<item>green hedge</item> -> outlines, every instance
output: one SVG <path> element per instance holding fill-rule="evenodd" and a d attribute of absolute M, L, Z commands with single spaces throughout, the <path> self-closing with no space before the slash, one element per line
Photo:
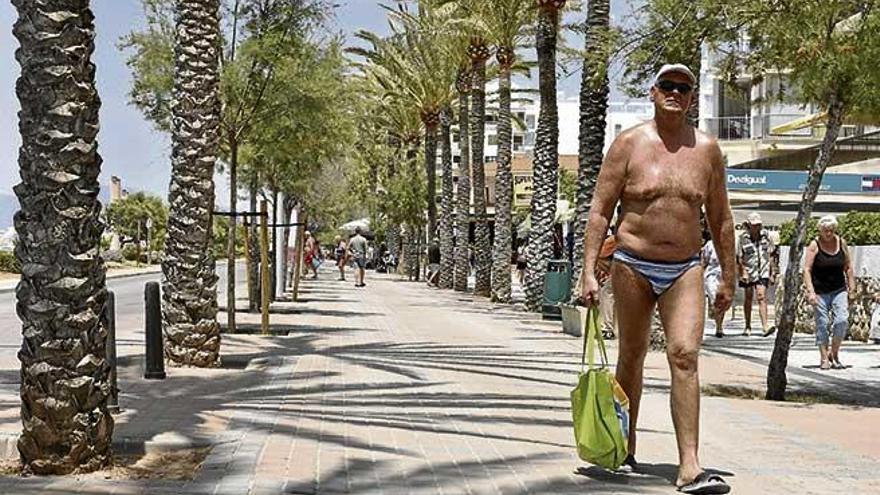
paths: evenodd
<path fill-rule="evenodd" d="M 0 272 L 20 273 L 20 265 L 13 252 L 9 251 L 0 251 Z"/>
<path fill-rule="evenodd" d="M 838 233 L 850 246 L 861 245 L 880 245 L 880 213 L 868 212 L 851 212 L 838 216 Z M 780 237 L 782 245 L 790 245 L 794 232 L 794 220 L 783 223 L 780 227 Z M 808 223 L 806 241 L 816 238 L 818 218 L 811 218 Z"/>

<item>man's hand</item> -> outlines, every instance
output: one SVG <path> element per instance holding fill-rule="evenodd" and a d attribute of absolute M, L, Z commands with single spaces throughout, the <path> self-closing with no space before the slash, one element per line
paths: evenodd
<path fill-rule="evenodd" d="M 714 303 L 715 315 L 723 314 L 731 307 L 733 298 L 733 292 L 731 288 L 728 284 L 721 284 L 717 291 Z"/>
<path fill-rule="evenodd" d="M 808 303 L 814 306 L 817 304 L 817 298 L 816 294 L 812 291 L 811 291 L 807 293 L 806 298 Z"/>
<path fill-rule="evenodd" d="M 599 284 L 597 279 L 593 273 L 584 273 L 582 276 L 581 291 L 579 301 L 586 306 L 590 306 L 597 305 L 599 300 L 598 296 L 599 294 Z"/>

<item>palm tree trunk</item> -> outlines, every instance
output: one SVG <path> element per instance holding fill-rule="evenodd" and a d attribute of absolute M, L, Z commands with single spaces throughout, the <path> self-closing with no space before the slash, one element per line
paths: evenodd
<path fill-rule="evenodd" d="M 498 157 L 495 184 L 495 230 L 492 272 L 492 300 L 505 303 L 511 300 L 511 269 L 510 265 L 512 245 L 512 177 L 511 170 L 512 148 L 511 85 L 511 67 L 515 56 L 512 48 L 498 48 L 497 56 L 500 70 L 499 79 L 499 117 L 497 126 L 498 134 Z"/>
<path fill-rule="evenodd" d="M 20 102 L 19 125 L 22 143 L 19 151 L 20 183 L 14 189 L 21 206 L 13 221 L 20 239 L 14 250 L 21 267 L 21 280 L 16 289 L 18 313 L 22 322 L 23 341 L 18 356 L 21 363 L 20 386 L 22 431 L 18 446 L 25 472 L 44 474 L 68 474 L 75 470 L 92 471 L 108 464 L 114 421 L 107 409 L 109 367 L 106 359 L 105 342 L 107 336 L 105 266 L 98 252 L 104 226 L 100 219 L 101 206 L 98 197 L 101 162 L 96 143 L 100 102 L 94 81 L 95 67 L 89 59 L 94 49 L 94 17 L 86 0 L 69 5 L 44 0 L 12 0 L 19 16 L 12 31 L 21 44 L 16 56 L 22 70 L 15 89 Z"/>
<path fill-rule="evenodd" d="M 170 206 L 163 271 L 163 323 L 165 335 L 165 356 L 175 364 L 203 367 L 213 367 L 219 364 L 220 330 L 216 320 L 217 307 L 215 262 L 210 251 L 211 213 L 214 203 L 213 175 L 218 146 L 218 133 L 220 117 L 218 64 L 220 46 L 218 0 L 177 1 L 177 37 L 174 56 L 175 64 L 172 147 L 172 176 L 169 195 Z"/>
<path fill-rule="evenodd" d="M 473 84 L 471 92 L 472 112 L 470 116 L 471 134 L 471 167 L 475 224 L 475 256 L 476 266 L 474 295 L 487 297 L 491 296 L 491 248 L 489 228 L 487 221 L 485 185 L 484 154 L 485 119 L 485 93 L 486 59 L 482 53 L 472 58 L 472 66 Z"/>
<path fill-rule="evenodd" d="M 456 238 L 454 276 L 454 290 L 463 292 L 468 290 L 468 278 L 470 270 L 468 247 L 469 242 L 470 202 L 471 189 L 470 184 L 470 142 L 468 125 L 469 119 L 469 102 L 470 74 L 463 70 L 459 75 L 457 85 L 459 96 L 459 133 L 460 153 L 459 176 L 457 187 Z"/>
<path fill-rule="evenodd" d="M 558 12 L 552 4 L 546 4 L 539 11 L 537 31 L 537 49 L 539 72 L 540 110 L 536 135 L 535 158 L 533 168 L 533 195 L 531 203 L 531 228 L 529 234 L 528 256 L 525 286 L 527 310 L 540 311 L 543 300 L 543 286 L 549 257 L 553 249 L 553 228 L 556 210 L 558 171 L 558 117 L 556 97 L 556 40 L 558 25 Z"/>
<path fill-rule="evenodd" d="M 424 152 L 426 179 L 426 192 L 428 227 L 428 232 L 429 236 L 434 236 L 436 231 L 437 212 L 436 203 L 436 182 L 437 128 L 436 116 L 431 116 L 424 122 L 425 128 Z"/>
<path fill-rule="evenodd" d="M 830 98 L 826 131 L 820 151 L 810 171 L 808 182 L 803 194 L 795 224 L 795 232 L 790 245 L 788 266 L 784 279 L 782 309 L 776 319 L 779 323 L 773 351 L 768 369 L 766 399 L 784 401 L 787 382 L 786 371 L 788 355 L 796 318 L 797 298 L 801 284 L 801 263 L 806 237 L 806 229 L 825 170 L 830 162 L 843 117 L 843 104 L 835 91 Z"/>
<path fill-rule="evenodd" d="M 441 174 L 442 172 L 441 187 L 440 242 L 441 260 L 439 276 L 439 287 L 443 289 L 449 289 L 453 288 L 454 272 L 454 189 L 450 132 L 452 113 L 451 108 L 447 108 L 440 114 Z"/>
<path fill-rule="evenodd" d="M 572 280 L 572 288 L 576 288 L 582 267 L 584 235 L 597 178 L 602 164 L 609 90 L 607 72 L 607 60 L 599 60 L 592 57 L 586 57 L 583 64 L 580 100 L 579 161 L 576 197 L 576 218 L 574 236 Z M 608 0 L 595 0 L 590 2 L 586 23 L 585 45 L 588 52 L 596 52 L 602 49 L 603 33 L 608 29 L 610 8 Z"/>

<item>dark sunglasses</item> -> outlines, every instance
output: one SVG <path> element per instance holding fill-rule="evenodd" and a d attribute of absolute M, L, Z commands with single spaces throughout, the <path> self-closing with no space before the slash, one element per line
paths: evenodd
<path fill-rule="evenodd" d="M 665 93 L 670 93 L 674 90 L 677 90 L 679 94 L 686 95 L 692 91 L 693 87 L 686 83 L 677 83 L 673 81 L 667 80 L 661 80 L 656 83 L 656 87 Z"/>

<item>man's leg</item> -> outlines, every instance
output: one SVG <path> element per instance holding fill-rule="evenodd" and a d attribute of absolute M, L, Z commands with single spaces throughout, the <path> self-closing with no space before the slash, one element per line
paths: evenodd
<path fill-rule="evenodd" d="M 752 309 L 753 287 L 745 287 L 744 290 L 744 316 L 745 322 L 744 335 L 749 335 L 751 330 L 751 315 Z"/>
<path fill-rule="evenodd" d="M 700 389 L 698 371 L 698 358 L 703 335 L 704 319 L 701 303 L 703 292 L 702 268 L 694 267 L 684 274 L 658 299 L 659 310 L 667 341 L 667 356 L 671 373 L 671 386 L 670 401 L 679 454 L 679 470 L 676 485 L 680 486 L 693 480 L 701 471 L 698 456 L 699 435 Z"/>
<path fill-rule="evenodd" d="M 364 285 L 365 274 L 365 270 L 363 267 L 359 267 L 358 270 L 359 280 L 359 284 Z"/>
<path fill-rule="evenodd" d="M 768 326 L 768 309 L 766 295 L 766 287 L 762 284 L 755 285 L 755 294 L 759 311 L 759 315 L 762 327 L 762 333 L 766 333 Z"/>
<path fill-rule="evenodd" d="M 623 263 L 613 263 L 611 271 L 618 325 L 618 336 L 619 348 L 616 372 L 616 378 L 629 399 L 630 427 L 628 443 L 628 453 L 634 455 L 636 448 L 636 431 L 642 387 L 644 361 L 648 348 L 650 323 L 655 301 L 651 287 L 642 276 Z"/>

